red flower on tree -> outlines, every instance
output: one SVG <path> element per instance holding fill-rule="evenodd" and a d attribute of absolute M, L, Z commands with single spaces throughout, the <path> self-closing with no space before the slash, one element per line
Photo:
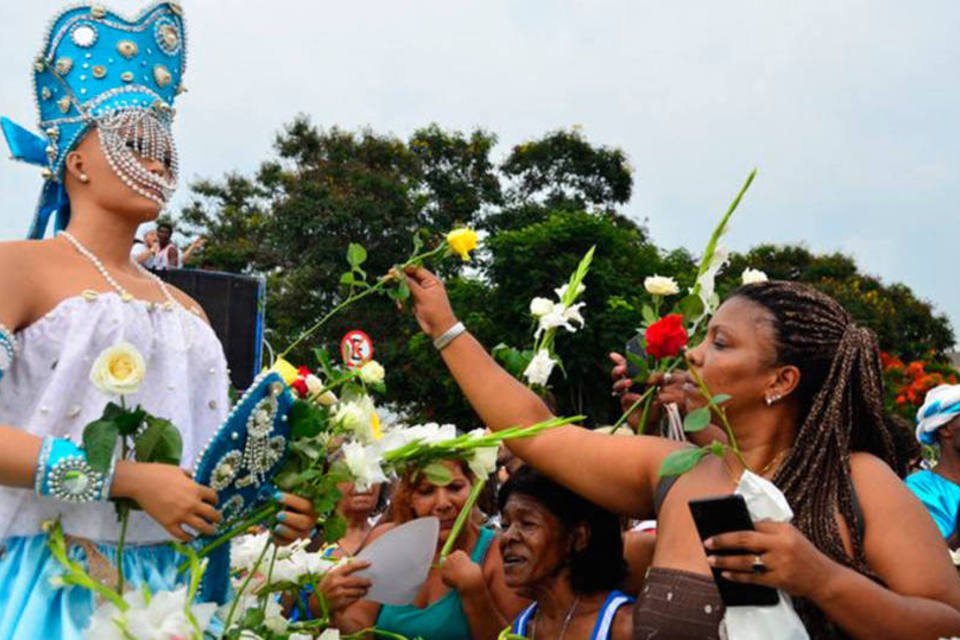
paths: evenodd
<path fill-rule="evenodd" d="M 678 356 L 687 344 L 689 337 L 684 326 L 684 317 L 680 314 L 670 314 L 650 325 L 645 331 L 646 352 L 658 359 Z"/>

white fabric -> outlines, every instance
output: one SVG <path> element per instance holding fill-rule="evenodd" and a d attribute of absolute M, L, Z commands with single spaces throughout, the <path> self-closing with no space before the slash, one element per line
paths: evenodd
<path fill-rule="evenodd" d="M 170 312 L 138 300 L 124 303 L 116 293 L 102 293 L 92 300 L 79 296 L 68 298 L 40 319 L 16 334 L 19 344 L 18 356 L 0 381 L 0 422 L 39 436 L 69 437 L 79 444 L 85 425 L 99 417 L 108 401 L 120 402 L 98 390 L 89 380 L 90 365 L 103 350 L 122 341 L 130 342 L 143 354 L 148 370 L 139 392 L 127 398 L 128 404 L 139 404 L 155 416 L 170 419 L 183 435 L 183 468 L 193 468 L 195 455 L 211 438 L 228 413 L 228 373 L 222 346 L 211 328 L 202 319 L 179 307 Z M 100 542 L 116 542 L 118 527 L 113 505 L 107 502 L 73 505 L 48 497 L 39 498 L 29 489 L 0 487 L 0 538 L 41 533 L 41 522 L 61 515 L 65 532 Z M 165 531 L 143 512 L 132 512 L 127 537 L 128 543 L 151 543 L 170 540 Z"/>
<path fill-rule="evenodd" d="M 789 595 L 779 590 L 779 603 L 773 606 L 742 606 L 726 608 L 720 631 L 724 640 L 809 640 L 809 636 L 792 605 Z M 771 482 L 749 471 L 744 471 L 735 493 L 744 496 L 752 521 L 790 522 L 794 514 L 782 492 Z"/>
<path fill-rule="evenodd" d="M 923 404 L 917 412 L 917 420 L 916 437 L 920 442 L 930 444 L 935 443 L 934 436 L 924 434 L 931 434 L 960 415 L 960 385 L 950 385 L 944 384 L 936 387 L 927 392 Z"/>
<path fill-rule="evenodd" d="M 160 249 L 156 256 L 152 258 L 154 263 L 152 267 L 158 270 L 174 269 L 180 267 L 180 257 L 178 252 L 176 258 L 170 256 L 171 252 L 176 250 L 172 242 L 164 248 Z"/>
<path fill-rule="evenodd" d="M 131 250 L 131 259 L 146 268 L 151 269 L 155 268 L 155 256 L 151 254 L 141 262 L 138 258 L 145 252 L 149 253 L 150 249 L 144 242 L 135 242 Z"/>

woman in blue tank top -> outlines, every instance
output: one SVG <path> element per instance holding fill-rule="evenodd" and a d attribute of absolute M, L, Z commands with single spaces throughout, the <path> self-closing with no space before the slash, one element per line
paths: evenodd
<path fill-rule="evenodd" d="M 493 640 L 527 602 L 517 597 L 504 583 L 502 559 L 494 531 L 478 526 L 479 511 L 463 529 L 452 552 L 440 567 L 433 566 L 413 603 L 405 606 L 384 605 L 362 599 L 333 615 L 333 622 L 341 631 L 354 632 L 371 627 L 413 638 L 419 637 L 431 640 Z M 392 499 L 390 523 L 377 528 L 370 536 L 370 541 L 397 525 L 419 517 L 435 516 L 441 521 L 436 550 L 438 555 L 473 485 L 474 477 L 464 463 L 445 463 L 453 479 L 443 487 L 433 484 L 421 473 L 417 479 L 406 477 L 399 482 Z"/>
<path fill-rule="evenodd" d="M 536 600 L 515 619 L 510 631 L 531 639 L 548 638 L 559 640 L 629 640 L 633 635 L 632 608 L 633 598 L 617 590 L 627 574 L 619 518 L 561 486 L 529 467 L 523 467 L 506 482 L 499 497 L 503 531 L 500 543 L 507 585 L 516 589 L 518 593 Z"/>

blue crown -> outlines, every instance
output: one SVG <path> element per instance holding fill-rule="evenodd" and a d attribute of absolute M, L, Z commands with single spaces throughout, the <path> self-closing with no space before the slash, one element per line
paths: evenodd
<path fill-rule="evenodd" d="M 33 69 L 34 90 L 42 135 L 38 136 L 3 117 L 2 128 L 14 158 L 45 167 L 44 176 L 47 180 L 30 237 L 43 237 L 50 214 L 57 212 L 57 228 L 65 228 L 69 215 L 69 204 L 61 184 L 65 158 L 97 118 L 119 111 L 132 109 L 153 110 L 164 119 L 172 118 L 174 98 L 181 91 L 186 62 L 186 39 L 181 9 L 177 3 L 160 2 L 145 8 L 135 20 L 129 20 L 97 4 L 75 7 L 62 11 L 52 21 Z"/>

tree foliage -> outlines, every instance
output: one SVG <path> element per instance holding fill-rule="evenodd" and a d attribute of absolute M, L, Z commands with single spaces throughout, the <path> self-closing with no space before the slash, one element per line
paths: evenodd
<path fill-rule="evenodd" d="M 408 254 L 413 233 L 428 240 L 462 223 L 489 233 L 479 260 L 465 270 L 457 260 L 440 266 L 457 314 L 489 349 L 502 342 L 523 348 L 533 343 L 529 301 L 535 296 L 551 296 L 591 246 L 597 247 L 584 294 L 586 327 L 575 335 L 559 334 L 556 346 L 566 373 L 553 375 L 552 393 L 558 413 L 587 413 L 598 424 L 615 421 L 620 409 L 609 393 L 607 352 L 620 349 L 639 327 L 643 278 L 656 273 L 676 277 L 683 288 L 692 286 L 696 271 L 695 259 L 685 250 L 663 251 L 650 240 L 646 229 L 617 211 L 631 197 L 632 176 L 623 151 L 592 145 L 577 131 L 556 131 L 514 147 L 500 165 L 491 160 L 496 138 L 482 129 L 465 134 L 430 125 L 413 133 L 407 140 L 370 131 L 321 130 L 299 116 L 276 138 L 276 155 L 251 176 L 230 175 L 193 184 L 194 201 L 181 212 L 181 221 L 208 236 L 203 266 L 237 272 L 266 274 L 268 340 L 279 348 L 291 343 L 296 334 L 343 299 L 339 276 L 345 270 L 347 246 L 356 241 L 369 250 L 363 268 L 375 278 Z M 719 283 L 721 295 L 734 289 L 744 266 L 762 269 L 772 277 L 808 282 L 837 297 L 860 321 L 877 330 L 885 350 L 909 358 L 933 348 L 938 354 L 954 343 L 950 324 L 901 284 L 888 285 L 859 272 L 853 260 L 840 254 L 817 255 L 802 247 L 764 245 L 732 258 Z M 389 301 L 372 299 L 326 326 L 318 341 L 331 348 L 348 329 L 359 328 L 369 333 L 388 372 L 387 385 L 400 410 L 410 418 L 476 426 L 477 421 L 427 338 L 421 335 L 409 315 L 398 314 Z M 294 361 L 310 362 L 307 349 L 291 354 Z M 705 238 L 690 237 L 695 247 Z"/>

